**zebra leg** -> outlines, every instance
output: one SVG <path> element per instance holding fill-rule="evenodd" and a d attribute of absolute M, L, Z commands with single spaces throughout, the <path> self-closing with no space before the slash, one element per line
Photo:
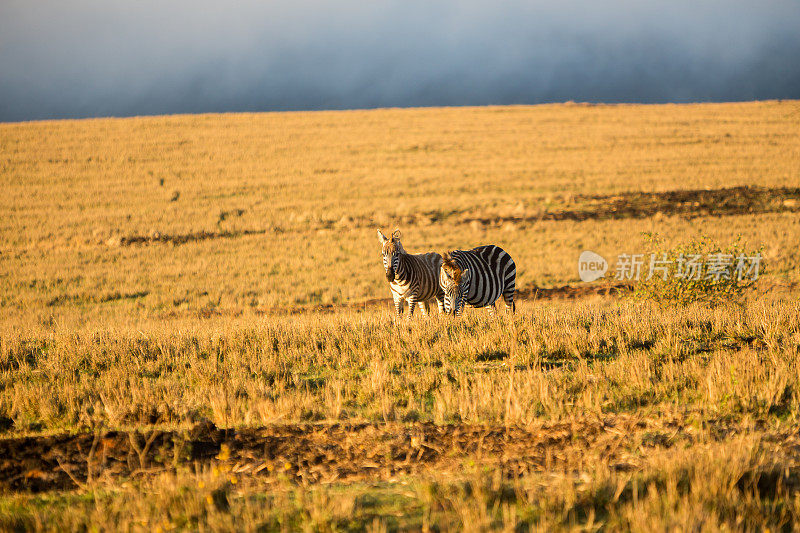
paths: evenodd
<path fill-rule="evenodd" d="M 503 299 L 507 310 L 511 312 L 511 314 L 515 314 L 515 304 L 514 299 L 516 290 L 515 287 L 515 279 L 512 279 L 506 286 L 503 292 Z"/>
<path fill-rule="evenodd" d="M 506 310 L 510 312 L 512 315 L 516 313 L 515 312 L 514 291 L 513 290 L 509 293 L 504 293 L 503 297 L 505 304 Z"/>
<path fill-rule="evenodd" d="M 397 317 L 402 316 L 403 312 L 403 299 L 396 295 L 393 295 L 394 305 L 396 312 Z"/>
<path fill-rule="evenodd" d="M 445 313 L 444 300 L 444 292 L 439 288 L 436 293 L 435 298 L 440 315 Z"/>
<path fill-rule="evenodd" d="M 408 302 L 407 300 L 408 306 L 408 315 L 405 317 L 409 320 L 411 320 L 413 316 L 414 310 L 417 304 L 417 300 L 413 297 L 409 297 Z"/>
<path fill-rule="evenodd" d="M 429 312 L 429 303 L 430 302 L 427 301 L 423 302 L 418 302 L 418 304 L 420 311 L 423 315 L 424 316 L 428 316 Z"/>
<path fill-rule="evenodd" d="M 495 303 L 492 303 L 486 306 L 486 307 L 488 314 L 492 317 L 496 316 L 496 307 Z"/>

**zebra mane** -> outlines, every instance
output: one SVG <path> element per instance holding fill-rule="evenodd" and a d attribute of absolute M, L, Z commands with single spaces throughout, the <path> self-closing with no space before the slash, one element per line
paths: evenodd
<path fill-rule="evenodd" d="M 384 244 L 384 249 L 387 253 L 392 254 L 396 251 L 403 254 L 407 253 L 399 240 L 395 241 L 389 240 Z"/>
<path fill-rule="evenodd" d="M 457 283 L 459 283 L 462 274 L 462 270 L 460 266 L 455 262 L 449 252 L 444 252 L 446 253 L 441 254 L 443 259 L 443 263 L 442 267 L 446 272 L 450 274 Z"/>

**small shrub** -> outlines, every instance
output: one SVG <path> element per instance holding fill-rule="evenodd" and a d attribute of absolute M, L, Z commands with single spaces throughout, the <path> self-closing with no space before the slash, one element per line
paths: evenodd
<path fill-rule="evenodd" d="M 741 236 L 728 246 L 721 246 L 706 235 L 692 240 L 687 243 L 669 248 L 657 234 L 646 233 L 650 249 L 644 258 L 645 268 L 640 279 L 634 284 L 631 294 L 634 299 L 654 301 L 660 305 L 684 305 L 695 302 L 700 302 L 715 305 L 740 302 L 746 289 L 756 282 L 757 277 L 764 274 L 763 247 L 756 250 L 748 250 L 741 241 Z"/>

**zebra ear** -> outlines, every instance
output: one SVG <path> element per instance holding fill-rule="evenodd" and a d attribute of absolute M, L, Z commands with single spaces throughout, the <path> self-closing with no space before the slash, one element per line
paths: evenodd
<path fill-rule="evenodd" d="M 392 240 L 395 241 L 399 241 L 401 237 L 401 233 L 399 229 L 395 229 L 395 230 L 392 234 Z"/>
<path fill-rule="evenodd" d="M 388 240 L 388 238 L 384 235 L 382 233 L 380 229 L 378 229 L 377 232 L 379 240 L 381 244 L 385 244 Z"/>

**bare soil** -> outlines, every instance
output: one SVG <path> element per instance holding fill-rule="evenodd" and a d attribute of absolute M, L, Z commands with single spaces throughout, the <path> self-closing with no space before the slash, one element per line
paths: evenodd
<path fill-rule="evenodd" d="M 0 492 L 70 490 L 98 480 L 116 480 L 186 467 L 222 466 L 233 475 L 252 475 L 268 480 L 287 479 L 303 484 L 327 483 L 337 481 L 377 481 L 429 471 L 458 473 L 468 464 L 490 465 L 511 478 L 535 471 L 580 472 L 595 461 L 607 462 L 612 469 L 624 471 L 637 469 L 650 453 L 676 446 L 687 446 L 699 439 L 696 429 L 679 420 L 650 420 L 619 415 L 602 419 L 543 424 L 533 429 L 421 423 L 409 424 L 317 424 L 279 425 L 255 429 L 221 429 L 206 421 L 187 431 L 115 432 L 66 434 L 0 440 Z M 769 433 L 763 423 L 764 439 L 775 442 L 795 459 L 800 458 L 800 437 L 796 430 Z M 723 440 L 743 430 L 722 420 L 710 424 L 712 440 Z M 758 430 L 758 422 L 747 431 Z"/>
<path fill-rule="evenodd" d="M 571 203 L 576 204 L 576 208 L 544 211 L 534 216 L 518 217 L 469 218 L 462 220 L 466 223 L 478 222 L 489 225 L 510 222 L 524 223 L 545 220 L 571 220 L 647 218 L 656 215 L 692 218 L 707 216 L 724 216 L 781 212 L 800 212 L 800 188 L 766 188 L 741 186 L 732 188 L 716 189 L 678 190 L 662 192 L 630 192 L 612 196 L 588 195 L 579 195 L 571 198 Z"/>

